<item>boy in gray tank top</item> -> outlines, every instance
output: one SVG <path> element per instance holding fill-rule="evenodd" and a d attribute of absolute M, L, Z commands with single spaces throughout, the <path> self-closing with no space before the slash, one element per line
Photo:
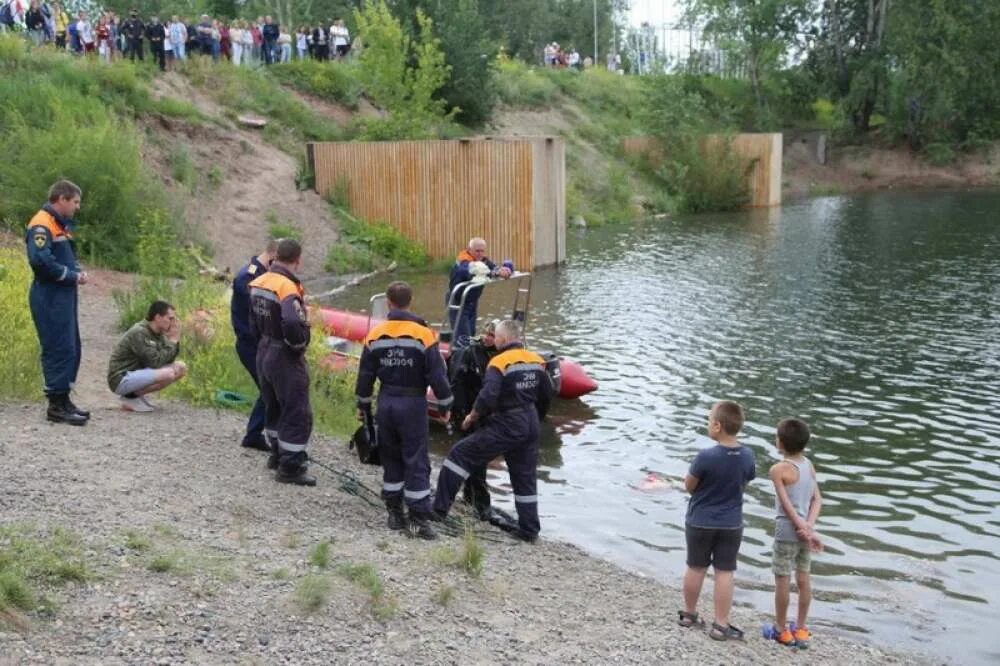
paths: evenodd
<path fill-rule="evenodd" d="M 771 467 L 769 475 L 775 487 L 775 529 L 772 570 L 775 576 L 775 610 L 776 640 L 784 645 L 806 647 L 811 634 L 805 625 L 812 597 L 810 576 L 811 552 L 822 551 L 822 545 L 815 531 L 815 523 L 821 508 L 822 500 L 813 466 L 803 453 L 811 434 L 806 423 L 797 419 L 786 419 L 777 424 L 776 445 L 784 459 Z M 793 632 L 786 624 L 790 595 L 790 577 L 794 567 L 799 594 L 797 624 Z"/>

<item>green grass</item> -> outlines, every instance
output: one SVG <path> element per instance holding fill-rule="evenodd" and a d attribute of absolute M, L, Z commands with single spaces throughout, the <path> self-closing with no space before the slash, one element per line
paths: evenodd
<path fill-rule="evenodd" d="M 308 560 L 312 565 L 320 569 L 327 569 L 330 562 L 330 541 L 322 541 L 313 546 L 309 551 Z"/>
<path fill-rule="evenodd" d="M 175 551 L 157 553 L 147 564 L 149 570 L 158 573 L 178 572 L 182 566 L 182 561 L 181 554 Z"/>
<path fill-rule="evenodd" d="M 42 380 L 37 337 L 28 306 L 28 291 L 32 277 L 22 249 L 0 248 L 0 316 L 8 327 L 4 334 L 4 340 L 0 348 L 0 399 L 12 399 L 31 400 L 41 396 Z"/>
<path fill-rule="evenodd" d="M 559 87 L 552 80 L 535 69 L 517 60 L 505 60 L 499 64 L 497 72 L 497 84 L 499 100 L 511 107 L 540 108 L 551 105 L 559 91 Z"/>
<path fill-rule="evenodd" d="M 445 585 L 437 590 L 432 597 L 433 601 L 443 607 L 447 607 L 453 600 L 455 592 L 455 588 L 450 585 Z"/>
<path fill-rule="evenodd" d="M 270 237 L 278 239 L 288 238 L 297 240 L 301 240 L 302 236 L 302 231 L 290 223 L 274 222 L 268 226 Z"/>
<path fill-rule="evenodd" d="M 314 575 L 304 577 L 296 587 L 294 594 L 295 601 L 306 614 L 313 614 L 323 609 L 329 602 L 334 585 L 328 575 Z"/>
<path fill-rule="evenodd" d="M 338 567 L 338 573 L 366 592 L 369 598 L 370 611 L 375 619 L 382 621 L 388 620 L 395 616 L 398 611 L 398 605 L 395 599 L 387 594 L 382 580 L 376 569 L 371 564 L 362 564 L 346 563 Z"/>
<path fill-rule="evenodd" d="M 40 531 L 26 526 L 13 525 L 0 528 L 0 626 L 6 625 L 19 630 L 27 630 L 28 623 L 21 613 L 38 609 L 53 609 L 53 605 L 45 593 L 50 589 L 72 583 L 84 582 L 94 577 L 84 554 L 84 549 L 79 537 L 61 528 L 48 531 Z"/>
<path fill-rule="evenodd" d="M 400 269 L 423 269 L 428 267 L 430 260 L 424 248 L 418 243 L 409 239 L 387 222 L 367 222 L 356 217 L 345 208 L 335 206 L 335 213 L 339 221 L 342 237 L 341 241 L 329 247 L 324 268 L 329 272 L 336 274 L 367 272 L 385 267 L 394 261 Z"/>
<path fill-rule="evenodd" d="M 290 579 L 291 573 L 289 569 L 283 567 L 271 571 L 270 576 L 273 579 L 279 581 L 284 581 Z"/>
<path fill-rule="evenodd" d="M 131 530 L 125 533 L 125 547 L 131 550 L 139 552 L 148 551 L 152 545 L 151 539 L 146 535 L 136 531 Z"/>
<path fill-rule="evenodd" d="M 441 546 L 431 551 L 431 557 L 438 565 L 453 567 L 463 570 L 472 577 L 477 578 L 481 575 L 486 554 L 483 546 L 472 529 L 467 526 L 461 545 L 457 547 L 449 546 Z"/>
<path fill-rule="evenodd" d="M 351 108 L 356 108 L 361 95 L 361 84 L 358 78 L 358 67 L 355 63 L 321 62 L 309 59 L 279 64 L 268 69 L 270 74 L 279 81 L 311 95 L 337 102 Z"/>

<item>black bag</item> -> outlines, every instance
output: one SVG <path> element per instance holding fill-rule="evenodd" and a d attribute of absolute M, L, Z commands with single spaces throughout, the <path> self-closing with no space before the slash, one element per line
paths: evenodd
<path fill-rule="evenodd" d="M 349 448 L 357 450 L 361 464 L 377 465 L 381 465 L 377 437 L 377 429 L 370 411 L 365 413 L 364 422 L 355 432 L 350 441 Z"/>

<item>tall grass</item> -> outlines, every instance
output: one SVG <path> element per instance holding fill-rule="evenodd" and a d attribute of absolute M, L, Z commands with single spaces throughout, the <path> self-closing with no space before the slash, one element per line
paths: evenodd
<path fill-rule="evenodd" d="M 38 342 L 28 305 L 28 291 L 32 276 L 22 249 L 0 248 L 0 315 L 5 327 L 3 342 L 0 346 L 0 399 L 30 399 L 40 396 L 42 385 L 41 369 Z"/>
<path fill-rule="evenodd" d="M 279 64 L 270 68 L 269 72 L 277 79 L 303 92 L 340 103 L 351 108 L 356 108 L 361 95 L 361 84 L 358 77 L 358 67 L 355 63 L 323 62 L 309 59 Z"/>
<path fill-rule="evenodd" d="M 559 88 L 551 79 L 519 61 L 506 59 L 499 63 L 497 70 L 497 88 L 499 99 L 505 104 L 512 107 L 541 108 L 551 104 L 559 92 Z"/>

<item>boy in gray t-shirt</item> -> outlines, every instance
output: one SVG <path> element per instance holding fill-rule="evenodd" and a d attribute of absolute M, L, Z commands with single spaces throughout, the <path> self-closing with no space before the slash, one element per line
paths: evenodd
<path fill-rule="evenodd" d="M 785 645 L 803 647 L 812 635 L 805 625 L 812 594 L 810 576 L 811 558 L 810 551 L 822 551 L 822 545 L 814 530 L 822 502 L 814 468 L 803 452 L 810 438 L 810 432 L 806 423 L 797 419 L 786 419 L 777 424 L 776 445 L 784 459 L 771 467 L 769 474 L 775 489 L 775 533 L 772 568 L 775 578 L 775 640 Z M 797 624 L 794 631 L 785 625 L 790 598 L 790 576 L 794 566 L 799 594 Z"/>

